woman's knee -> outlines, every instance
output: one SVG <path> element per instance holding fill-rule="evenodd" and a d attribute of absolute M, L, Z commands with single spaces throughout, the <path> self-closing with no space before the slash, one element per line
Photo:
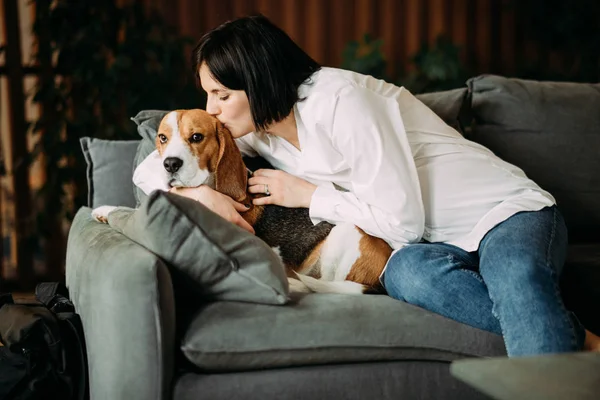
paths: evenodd
<path fill-rule="evenodd" d="M 415 244 L 406 247 L 395 253 L 389 261 L 383 277 L 383 283 L 388 293 L 393 297 L 410 302 L 416 297 L 427 292 L 431 289 L 435 287 L 436 276 L 438 268 L 429 264 L 436 261 L 448 259 L 448 254 L 440 251 L 435 251 L 431 244 Z"/>
<path fill-rule="evenodd" d="M 510 274 L 519 279 L 534 277 L 540 273 L 546 273 L 550 270 L 557 275 L 561 273 L 565 262 L 568 243 L 568 234 L 564 220 L 556 207 L 551 207 L 539 211 L 519 213 L 511 217 L 491 230 L 482 241 L 479 251 L 482 270 L 495 268 L 505 274 Z"/>
<path fill-rule="evenodd" d="M 494 298 L 506 295 L 519 297 L 533 295 L 540 290 L 540 285 L 544 286 L 549 284 L 553 287 L 558 285 L 559 273 L 559 267 L 543 256 L 533 253 L 525 251 L 515 251 L 504 259 L 493 262 L 483 257 L 480 266 L 480 270 L 490 292 Z"/>

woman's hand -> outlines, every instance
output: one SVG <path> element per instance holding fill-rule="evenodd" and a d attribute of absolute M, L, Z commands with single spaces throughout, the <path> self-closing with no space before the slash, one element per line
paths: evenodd
<path fill-rule="evenodd" d="M 270 169 L 259 169 L 253 173 L 253 176 L 248 180 L 249 190 L 252 193 L 258 193 L 269 194 L 266 196 L 252 200 L 255 205 L 261 205 L 272 204 L 290 208 L 309 208 L 312 196 L 317 186 L 307 181 L 287 173 L 283 171 Z"/>
<path fill-rule="evenodd" d="M 254 234 L 254 228 L 238 213 L 249 210 L 246 206 L 234 200 L 230 197 L 214 190 L 204 184 L 200 186 L 193 188 L 175 187 L 171 188 L 169 192 L 193 199 L 201 203 L 208 208 L 225 219 Z"/>

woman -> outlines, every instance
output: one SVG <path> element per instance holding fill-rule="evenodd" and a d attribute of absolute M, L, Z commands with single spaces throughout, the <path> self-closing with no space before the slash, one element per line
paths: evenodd
<path fill-rule="evenodd" d="M 194 72 L 208 96 L 206 109 L 229 129 L 243 154 L 264 157 L 277 170 L 259 169 L 249 181 L 249 192 L 271 194 L 253 203 L 308 208 L 312 222 L 352 222 L 370 234 L 385 239 L 395 250 L 381 278 L 389 295 L 478 328 L 503 335 L 510 356 L 594 349 L 600 347 L 600 339 L 584 329 L 574 316 L 565 309 L 558 290 L 557 278 L 565 260 L 567 230 L 552 196 L 526 177 L 520 169 L 503 161 L 487 149 L 465 139 L 403 88 L 350 71 L 321 67 L 266 18 L 259 15 L 228 22 L 205 35 L 193 51 Z M 244 206 L 207 187 L 177 189 L 173 192 L 198 200 L 228 220 L 252 231 L 238 213 Z M 137 169 L 151 176 L 153 168 L 150 155 Z M 141 187 L 145 184 L 142 177 L 136 184 Z"/>

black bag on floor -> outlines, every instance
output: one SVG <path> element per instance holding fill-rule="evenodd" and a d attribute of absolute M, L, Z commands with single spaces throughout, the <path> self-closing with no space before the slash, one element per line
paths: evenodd
<path fill-rule="evenodd" d="M 81 321 L 68 297 L 68 292 L 65 286 L 55 282 L 38 284 L 35 294 L 37 303 L 15 304 L 11 294 L 0 295 L 0 341 L 5 346 L 0 348 L 0 400 L 27 399 L 50 399 L 82 400 L 88 398 L 88 386 L 87 359 L 85 349 L 85 343 Z"/>

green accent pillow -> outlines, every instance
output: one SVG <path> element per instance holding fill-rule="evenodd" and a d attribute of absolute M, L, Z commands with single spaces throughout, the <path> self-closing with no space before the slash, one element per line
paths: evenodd
<path fill-rule="evenodd" d="M 155 143 L 158 127 L 162 119 L 169 111 L 163 110 L 141 110 L 135 117 L 130 118 L 137 126 L 137 130 L 142 139 L 139 143 L 133 162 L 134 169 L 151 153 L 156 149 Z M 148 197 L 141 189 L 134 185 L 134 194 L 137 207 Z"/>
<path fill-rule="evenodd" d="M 86 175 L 88 186 L 88 200 L 87 205 L 92 208 L 105 205 L 132 207 L 136 204 L 133 188 L 132 177 L 135 166 L 133 156 L 140 145 L 141 140 L 125 140 L 121 141 L 111 140 L 105 140 L 88 137 L 81 137 L 80 143 L 87 166 Z"/>
<path fill-rule="evenodd" d="M 241 301 L 268 304 L 285 304 L 288 300 L 288 283 L 284 267 L 279 257 L 265 242 L 232 223 L 227 221 L 198 202 L 178 195 L 162 191 L 154 191 L 144 200 L 139 208 L 134 209 L 119 207 L 108 214 L 108 222 L 110 226 L 157 255 L 171 266 L 184 274 L 197 284 L 198 294 L 214 300 L 229 301 Z"/>

